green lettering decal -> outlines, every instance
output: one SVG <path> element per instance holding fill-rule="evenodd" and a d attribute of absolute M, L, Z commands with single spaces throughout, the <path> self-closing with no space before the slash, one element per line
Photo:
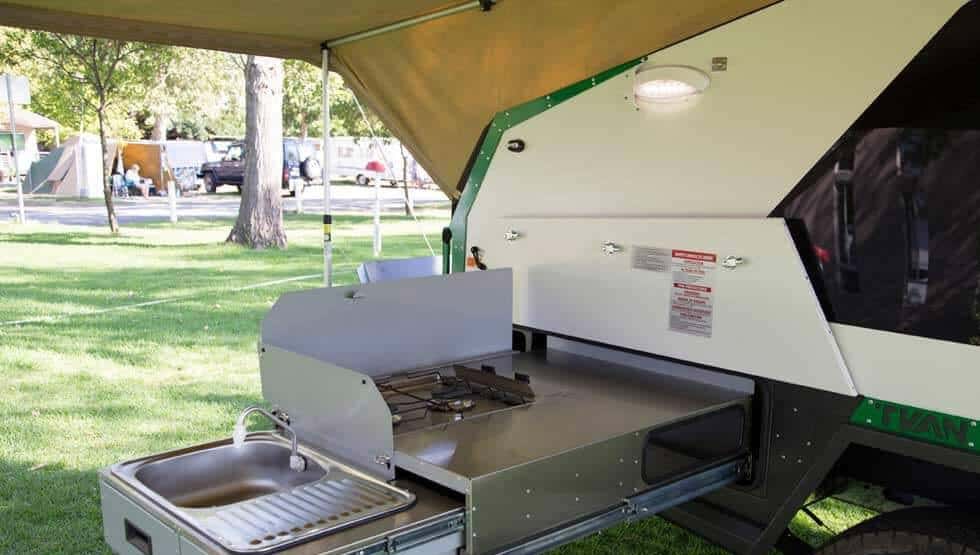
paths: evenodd
<path fill-rule="evenodd" d="M 965 450 L 980 454 L 980 428 L 977 421 L 956 416 L 884 401 L 865 398 L 851 416 L 851 423 L 857 425 L 944 446 Z"/>

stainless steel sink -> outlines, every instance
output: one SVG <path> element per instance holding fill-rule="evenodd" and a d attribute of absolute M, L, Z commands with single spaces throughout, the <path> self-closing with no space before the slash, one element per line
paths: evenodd
<path fill-rule="evenodd" d="M 316 462 L 308 460 L 306 470 L 299 472 L 289 469 L 288 464 L 290 453 L 289 447 L 270 441 L 248 441 L 241 446 L 223 445 L 145 464 L 135 472 L 135 478 L 146 487 L 176 506 L 186 508 L 205 508 L 222 506 L 290 489 L 321 479 L 327 472 Z"/>
<path fill-rule="evenodd" d="M 168 512 L 230 551 L 240 553 L 258 553 L 275 550 L 354 526 L 410 507 L 416 501 L 413 494 L 357 471 L 301 446 L 299 452 L 306 460 L 306 470 L 299 472 L 289 468 L 289 443 L 275 433 L 251 433 L 242 445 L 237 447 L 227 440 L 120 463 L 111 467 L 111 472 L 141 496 Z"/>

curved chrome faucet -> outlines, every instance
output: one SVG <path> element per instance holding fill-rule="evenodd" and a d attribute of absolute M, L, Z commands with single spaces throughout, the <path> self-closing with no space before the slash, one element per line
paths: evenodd
<path fill-rule="evenodd" d="M 248 416 L 253 413 L 259 413 L 286 431 L 291 435 L 291 454 L 289 460 L 289 466 L 293 471 L 301 472 L 306 469 L 306 461 L 302 456 L 298 454 L 298 442 L 297 435 L 293 429 L 287 424 L 263 408 L 258 406 L 250 406 L 242 411 L 239 416 L 234 427 L 233 434 L 233 442 L 236 447 L 240 447 L 244 442 L 247 431 L 245 423 Z"/>

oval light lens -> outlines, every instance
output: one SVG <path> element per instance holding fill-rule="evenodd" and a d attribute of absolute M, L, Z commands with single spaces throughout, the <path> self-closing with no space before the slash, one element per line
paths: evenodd
<path fill-rule="evenodd" d="M 705 72 L 689 66 L 667 65 L 645 65 L 638 68 L 635 75 L 634 94 L 637 101 L 660 103 L 668 103 L 685 101 L 704 92 L 710 83 L 710 77 Z"/>

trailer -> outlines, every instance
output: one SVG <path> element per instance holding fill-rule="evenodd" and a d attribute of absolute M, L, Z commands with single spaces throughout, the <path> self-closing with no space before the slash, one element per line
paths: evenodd
<path fill-rule="evenodd" d="M 597 48 L 596 57 L 644 40 L 641 29 L 651 26 L 658 46 L 514 106 L 500 106 L 472 149 L 455 190 L 452 221 L 443 234 L 443 275 L 287 293 L 267 313 L 256 349 L 273 431 L 245 433 L 246 410 L 229 438 L 114 464 L 100 474 L 106 541 L 116 553 L 473 554 L 542 552 L 623 522 L 659 515 L 737 554 L 885 554 L 980 553 L 980 380 L 980 72 L 980 3 L 951 0 L 924 2 L 783 0 L 696 8 L 678 2 L 655 14 L 685 29 L 675 42 L 656 18 L 636 21 L 653 3 L 621 1 L 610 18 L 588 17 L 606 8 L 583 1 L 559 18 L 581 33 L 616 33 L 609 20 L 626 30 Z M 430 68 L 429 40 L 496 23 L 492 51 L 464 45 L 443 55 L 451 61 L 473 53 L 471 75 L 519 74 L 536 82 L 519 57 L 496 63 L 511 49 L 532 49 L 557 33 L 533 35 L 530 16 L 547 4 L 471 2 L 436 12 L 424 6 L 389 25 L 326 41 L 358 93 L 375 80 L 399 79 L 379 58 L 376 67 L 358 65 L 360 55 L 388 46 L 396 60 L 419 52 L 412 70 Z M 450 110 L 490 104 L 475 87 L 460 96 L 420 94 L 408 87 L 392 97 L 367 92 L 377 110 L 442 182 L 456 162 L 436 160 L 433 152 L 453 153 L 460 122 L 423 109 L 441 101 Z M 808 502 L 837 494 L 849 484 L 867 484 L 903 508 L 882 513 L 815 548 L 794 537 L 787 524 Z M 569 65 L 583 58 L 577 43 L 551 55 Z M 435 139 L 410 132 L 408 121 L 431 123 Z M 294 44 L 256 34 L 283 53 Z M 458 79 L 438 63 L 438 79 Z"/>

